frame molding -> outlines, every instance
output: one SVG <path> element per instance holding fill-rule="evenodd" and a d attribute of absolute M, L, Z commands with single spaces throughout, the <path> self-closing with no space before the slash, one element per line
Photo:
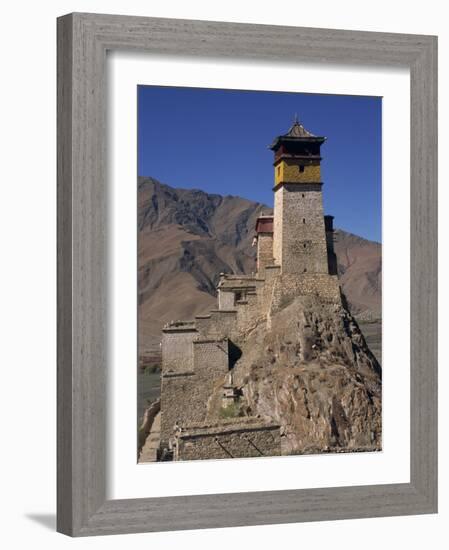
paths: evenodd
<path fill-rule="evenodd" d="M 57 530 L 68 535 L 77 536 L 267 524 L 432 513 L 437 512 L 437 37 L 429 36 L 199 21 L 74 13 L 58 19 L 58 325 L 58 437 Z M 401 66 L 409 67 L 411 76 L 411 483 L 366 486 L 116 500 L 106 500 L 105 443 L 106 423 L 107 323 L 107 240 L 106 117 L 106 52 L 113 49 L 176 55 Z"/>

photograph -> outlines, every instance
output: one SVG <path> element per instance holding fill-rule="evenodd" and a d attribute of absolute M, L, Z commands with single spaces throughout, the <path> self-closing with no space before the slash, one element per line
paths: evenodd
<path fill-rule="evenodd" d="M 376 97 L 149 86 L 138 86 L 138 372 L 137 451 L 139 463 L 330 453 L 382 451 L 382 389 L 381 346 L 382 337 L 381 154 L 382 98 Z"/>

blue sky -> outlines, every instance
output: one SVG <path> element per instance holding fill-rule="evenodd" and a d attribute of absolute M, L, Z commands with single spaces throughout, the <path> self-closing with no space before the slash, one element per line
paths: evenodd
<path fill-rule="evenodd" d="M 145 176 L 151 176 L 173 187 L 194 188 L 223 195 L 236 195 L 273 206 L 273 152 L 267 148 L 276 136 L 286 132 L 292 123 L 295 113 L 306 128 L 316 135 L 328 137 L 321 149 L 323 192 L 325 213 L 335 215 L 335 226 L 372 240 L 381 241 L 381 98 L 376 97 L 247 91 L 168 87 L 138 86 L 138 174 Z"/>

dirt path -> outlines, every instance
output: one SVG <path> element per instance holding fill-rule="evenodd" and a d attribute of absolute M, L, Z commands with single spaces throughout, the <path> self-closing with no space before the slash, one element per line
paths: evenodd
<path fill-rule="evenodd" d="M 139 463 L 155 462 L 157 459 L 157 450 L 159 446 L 160 440 L 161 413 L 159 412 L 155 417 L 149 434 L 142 449 L 141 453 L 139 457 Z"/>

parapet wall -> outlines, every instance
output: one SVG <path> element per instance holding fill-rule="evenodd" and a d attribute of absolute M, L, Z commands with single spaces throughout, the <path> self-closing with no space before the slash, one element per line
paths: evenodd
<path fill-rule="evenodd" d="M 175 448 L 175 460 L 218 459 L 269 456 L 279 456 L 281 452 L 280 426 L 276 424 L 266 423 L 257 419 L 256 423 L 253 418 L 243 418 L 230 421 L 224 421 L 219 424 L 189 427 L 178 435 Z"/>

